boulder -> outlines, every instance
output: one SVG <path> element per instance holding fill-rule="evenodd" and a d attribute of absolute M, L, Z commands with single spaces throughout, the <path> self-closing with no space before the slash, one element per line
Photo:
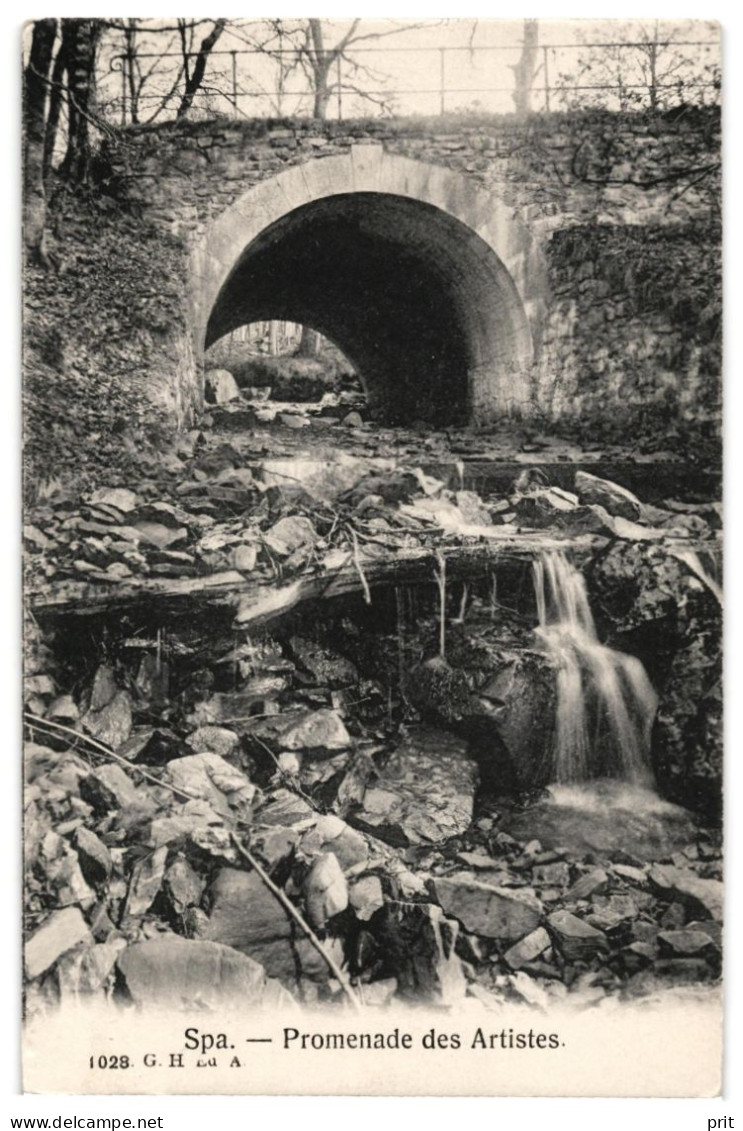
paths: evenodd
<path fill-rule="evenodd" d="M 667 898 L 672 897 L 679 901 L 691 911 L 693 915 L 701 919 L 710 919 L 721 921 L 723 913 L 723 884 L 717 880 L 698 877 L 692 870 L 669 865 L 655 865 L 650 869 L 649 878 L 652 887 Z"/>
<path fill-rule="evenodd" d="M 506 951 L 503 957 L 512 970 L 517 970 L 538 958 L 550 945 L 550 938 L 545 928 L 539 927 Z"/>
<path fill-rule="evenodd" d="M 99 710 L 89 710 L 82 719 L 83 728 L 101 742 L 115 750 L 126 742 L 129 737 L 132 726 L 132 704 L 131 697 L 127 691 L 120 690 Z"/>
<path fill-rule="evenodd" d="M 348 887 L 345 877 L 336 857 L 332 852 L 322 854 L 315 859 L 305 880 L 303 891 L 309 922 L 318 929 L 324 928 L 327 920 L 345 910 L 349 901 Z"/>
<path fill-rule="evenodd" d="M 129 808 L 139 810 L 144 814 L 152 814 L 155 809 L 155 804 L 144 788 L 136 788 L 125 772 L 117 763 L 106 763 L 97 767 L 89 774 L 80 780 L 80 795 L 98 811 L 120 810 Z"/>
<path fill-rule="evenodd" d="M 317 755 L 327 754 L 346 749 L 352 745 L 352 740 L 339 714 L 330 708 L 307 713 L 303 718 L 289 724 L 286 729 L 279 731 L 277 736 L 282 749 L 292 751 L 300 750 Z"/>
<path fill-rule="evenodd" d="M 170 761 L 165 767 L 165 777 L 175 786 L 194 798 L 205 800 L 220 815 L 228 818 L 237 815 L 243 818 L 248 817 L 257 792 L 256 788 L 244 774 L 215 753 L 206 752 Z"/>
<path fill-rule="evenodd" d="M 604 933 L 565 910 L 552 912 L 547 921 L 556 946 L 568 962 L 588 959 L 599 952 L 608 949 L 607 939 Z"/>
<path fill-rule="evenodd" d="M 101 487 L 85 497 L 85 501 L 91 504 L 112 507 L 125 514 L 135 510 L 139 503 L 139 499 L 136 493 L 126 488 L 115 488 Z"/>
<path fill-rule="evenodd" d="M 637 497 L 625 488 L 609 480 L 600 478 L 582 470 L 577 470 L 575 480 L 575 490 L 581 502 L 588 504 L 596 504 L 604 508 L 611 514 L 636 522 L 643 518 L 643 506 Z"/>
<path fill-rule="evenodd" d="M 357 919 L 367 922 L 384 904 L 384 896 L 381 881 L 377 875 L 366 875 L 352 883 L 349 890 L 349 900 Z"/>
<path fill-rule="evenodd" d="M 352 662 L 314 642 L 295 635 L 289 642 L 292 656 L 301 669 L 309 674 L 316 684 L 334 689 L 351 686 L 359 681 L 359 673 Z"/>
<path fill-rule="evenodd" d="M 203 936 L 249 955 L 264 967 L 269 976 L 279 978 L 284 985 L 293 988 L 304 979 L 323 982 L 330 977 L 328 966 L 305 936 L 281 903 L 264 884 L 256 873 L 230 868 L 222 868 L 207 890 L 205 899 L 209 910 L 209 919 Z"/>
<path fill-rule="evenodd" d="M 135 918 L 143 915 L 148 911 L 159 892 L 162 885 L 168 853 L 168 845 L 163 845 L 142 858 L 135 864 L 131 874 L 128 892 L 123 912 L 122 919 Z"/>
<path fill-rule="evenodd" d="M 292 999 L 279 985 L 267 978 L 265 970 L 254 960 L 228 947 L 209 941 L 189 940 L 169 935 L 129 945 L 118 958 L 117 965 L 128 995 L 135 1005 L 144 1008 L 161 1007 L 185 1013 L 202 1012 L 206 1010 L 243 1011 L 248 1008 L 274 1008 L 291 1003 Z"/>
<path fill-rule="evenodd" d="M 586 872 L 571 886 L 566 894 L 566 899 L 570 901 L 585 900 L 595 893 L 603 891 L 608 882 L 607 873 L 601 868 L 593 868 Z"/>
<path fill-rule="evenodd" d="M 95 894 L 88 885 L 81 870 L 78 855 L 63 837 L 49 828 L 39 843 L 36 855 L 35 870 L 38 875 L 43 876 L 43 887 L 47 894 L 52 895 L 54 903 L 58 908 L 76 904 L 88 909 L 95 902 Z"/>
<path fill-rule="evenodd" d="M 478 743 L 478 753 L 483 779 L 496 787 L 506 761 L 509 774 L 518 788 L 530 788 L 547 784 L 551 777 L 556 698 L 555 668 L 547 656 L 534 650 L 503 654 L 501 666 L 475 694 L 487 710 L 488 727 L 493 731 L 492 741 Z"/>
<path fill-rule="evenodd" d="M 26 974 L 29 979 L 35 979 L 52 967 L 57 960 L 73 948 L 82 944 L 92 944 L 93 940 L 86 922 L 78 907 L 68 907 L 52 913 L 26 942 L 24 949 L 24 962 Z"/>
<path fill-rule="evenodd" d="M 205 375 L 205 400 L 211 404 L 223 404 L 240 397 L 240 391 L 234 378 L 228 370 L 216 368 L 208 370 Z"/>
<path fill-rule="evenodd" d="M 353 812 L 352 823 L 395 846 L 441 842 L 466 830 L 472 820 L 475 791 L 478 783 L 477 763 L 469 757 L 467 743 L 448 733 L 420 726 L 411 730 L 387 761 L 383 769 L 365 786 L 361 808 Z"/>
<path fill-rule="evenodd" d="M 684 957 L 700 955 L 716 956 L 719 952 L 719 947 L 705 931 L 688 927 L 683 929 L 663 931 L 659 932 L 657 938 L 661 953 L 676 955 Z"/>
<path fill-rule="evenodd" d="M 178 914 L 183 914 L 188 907 L 199 905 L 203 894 L 205 882 L 191 866 L 185 856 L 178 854 L 168 866 L 163 878 L 163 889 L 173 910 Z"/>
<path fill-rule="evenodd" d="M 78 1004 L 80 997 L 97 994 L 111 986 L 115 963 L 119 953 L 126 947 L 126 941 L 123 937 L 69 952 L 62 957 L 57 966 L 56 975 L 61 1001 L 69 1000 L 71 1004 Z"/>
<path fill-rule="evenodd" d="M 457 918 L 469 933 L 515 943 L 539 927 L 543 912 L 542 905 L 531 890 L 501 888 L 488 883 L 470 873 L 463 872 L 441 877 L 435 877 L 434 884 L 437 900 L 447 914 Z"/>
<path fill-rule="evenodd" d="M 270 528 L 263 536 L 264 543 L 273 554 L 281 558 L 286 557 L 302 546 L 313 546 L 319 537 L 310 519 L 300 515 L 291 515 L 281 519 Z"/>
<path fill-rule="evenodd" d="M 382 974 L 393 974 L 397 981 L 397 993 L 400 998 L 410 1001 L 421 1001 L 427 1004 L 453 1005 L 465 996 L 466 986 L 462 964 L 455 951 L 460 924 L 445 917 L 440 907 L 427 903 L 388 902 L 370 919 L 369 928 L 379 946 L 383 964 Z"/>
<path fill-rule="evenodd" d="M 110 877 L 113 865 L 109 851 L 94 832 L 84 826 L 80 826 L 75 833 L 73 842 L 77 853 L 82 873 L 87 882 L 94 885 L 103 883 Z"/>
<path fill-rule="evenodd" d="M 186 744 L 196 753 L 212 752 L 226 759 L 232 753 L 239 742 L 239 737 L 234 731 L 221 727 L 207 725 L 199 728 L 186 737 Z"/>

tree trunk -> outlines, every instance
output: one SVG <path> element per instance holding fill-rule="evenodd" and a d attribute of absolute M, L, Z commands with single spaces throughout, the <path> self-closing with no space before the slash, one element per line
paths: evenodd
<path fill-rule="evenodd" d="M 318 353 L 320 334 L 307 326 L 303 326 L 300 342 L 297 352 L 297 356 L 305 358 L 315 358 Z"/>
<path fill-rule="evenodd" d="M 518 63 L 513 68 L 515 76 L 515 87 L 513 98 L 515 110 L 518 115 L 523 116 L 531 112 L 531 101 L 532 91 L 537 64 L 538 46 L 538 20 L 528 19 L 524 21 L 524 36 L 521 56 Z"/>
<path fill-rule="evenodd" d="M 328 107 L 331 96 L 331 91 L 329 85 L 329 81 L 330 63 L 315 68 L 314 74 L 315 82 L 315 86 L 313 110 L 313 118 L 324 121 L 327 119 Z"/>
<path fill-rule="evenodd" d="M 67 51 L 68 91 L 68 142 L 66 155 L 61 170 L 66 179 L 77 185 L 87 180 L 91 153 L 90 132 L 91 117 L 95 104 L 95 63 L 97 47 L 101 31 L 100 20 L 64 19 L 63 24 L 63 44 Z"/>
<path fill-rule="evenodd" d="M 51 77 L 51 86 L 44 145 L 44 182 L 47 183 L 53 166 L 54 155 L 63 97 L 63 92 L 67 62 L 65 47 L 63 39 L 54 61 Z"/>
<path fill-rule="evenodd" d="M 44 152 L 47 86 L 57 25 L 56 19 L 41 19 L 34 22 L 30 54 L 24 73 L 23 110 L 25 150 L 24 154 L 23 209 L 24 241 L 30 257 L 42 262 L 46 261 L 44 245 L 46 210 L 46 199 L 44 185 Z"/>
<path fill-rule="evenodd" d="M 209 56 L 222 33 L 226 24 L 226 19 L 217 19 L 215 23 L 213 29 L 201 42 L 193 71 L 189 76 L 186 70 L 187 77 L 185 89 L 176 115 L 177 119 L 185 116 L 191 108 L 195 95 L 199 89 L 203 80 Z"/>

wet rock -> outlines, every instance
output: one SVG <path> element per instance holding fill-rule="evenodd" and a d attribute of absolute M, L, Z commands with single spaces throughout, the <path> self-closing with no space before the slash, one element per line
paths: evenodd
<path fill-rule="evenodd" d="M 343 425 L 349 428 L 360 428 L 363 424 L 363 419 L 358 412 L 352 411 L 345 416 L 342 420 Z"/>
<path fill-rule="evenodd" d="M 29 979 L 35 979 L 49 969 L 64 954 L 81 944 L 91 944 L 93 940 L 81 911 L 76 907 L 67 907 L 61 910 L 54 911 L 26 942 L 24 949 L 24 962 L 26 974 Z"/>
<path fill-rule="evenodd" d="M 559 488 L 548 487 L 541 489 L 534 489 L 517 500 L 515 507 L 515 512 L 520 523 L 533 528 L 543 528 L 554 524 L 558 516 L 572 513 L 578 505 L 578 500 L 576 496 Z"/>
<path fill-rule="evenodd" d="M 389 758 L 374 782 L 365 789 L 362 807 L 353 813 L 353 824 L 396 846 L 439 842 L 465 831 L 472 819 L 474 799 L 478 778 L 477 764 L 468 756 L 466 743 L 450 734 L 423 727 L 413 729 Z"/>
<path fill-rule="evenodd" d="M 303 891 L 309 922 L 317 928 L 324 928 L 327 920 L 345 910 L 348 905 L 349 899 L 347 882 L 335 855 L 331 852 L 317 856 L 305 880 Z"/>
<path fill-rule="evenodd" d="M 99 710 L 89 710 L 83 718 L 82 722 L 83 728 L 101 742 L 115 750 L 126 742 L 131 731 L 132 725 L 132 707 L 131 698 L 128 692 L 120 690 Z"/>
<path fill-rule="evenodd" d="M 670 896 L 679 900 L 696 916 L 702 919 L 722 920 L 723 910 L 723 885 L 719 880 L 699 878 L 692 870 L 664 865 L 655 865 L 650 869 L 649 878 L 652 887 L 665 896 Z"/>
<path fill-rule="evenodd" d="M 547 932 L 543 927 L 539 927 L 506 951 L 503 957 L 508 964 L 513 970 L 517 970 L 536 959 L 550 947 L 551 941 Z"/>
<path fill-rule="evenodd" d="M 207 725 L 199 728 L 186 738 L 186 744 L 196 753 L 203 753 L 212 752 L 223 758 L 228 758 L 239 742 L 239 737 L 235 732 L 226 728 Z"/>
<path fill-rule="evenodd" d="M 86 881 L 95 886 L 106 882 L 112 871 L 112 860 L 108 849 L 93 831 L 81 825 L 75 832 L 73 842 L 78 855 L 81 871 Z"/>
<path fill-rule="evenodd" d="M 193 798 L 205 800 L 220 815 L 227 818 L 237 815 L 245 819 L 249 817 L 252 805 L 256 797 L 256 788 L 244 774 L 215 753 L 206 752 L 170 761 L 165 768 L 165 777 L 175 786 Z"/>
<path fill-rule="evenodd" d="M 639 500 L 627 489 L 611 481 L 600 478 L 582 470 L 577 470 L 575 478 L 575 490 L 581 502 L 588 504 L 596 504 L 604 508 L 612 515 L 620 516 L 633 522 L 639 522 L 643 517 L 643 507 Z"/>
<path fill-rule="evenodd" d="M 544 655 L 534 652 L 524 652 L 508 659 L 477 693 L 478 697 L 489 702 L 488 722 L 492 724 L 493 737 L 489 744 L 486 740 L 478 742 L 478 752 L 484 781 L 495 787 L 510 784 L 501 780 L 506 771 L 511 775 L 516 786 L 527 788 L 546 784 L 550 777 L 555 714 L 555 674 L 553 666 Z"/>
<path fill-rule="evenodd" d="M 436 877 L 434 884 L 437 899 L 446 913 L 458 919 L 468 932 L 485 937 L 514 942 L 522 939 L 538 927 L 543 913 L 542 904 L 531 891 L 524 889 L 511 889 L 496 887 L 468 873 L 459 873 L 443 877 Z"/>
<path fill-rule="evenodd" d="M 225 369 L 210 369 L 205 374 L 205 400 L 211 404 L 222 404 L 232 401 L 240 396 L 240 390 L 232 374 Z"/>
<path fill-rule="evenodd" d="M 474 491 L 460 490 L 456 492 L 456 503 L 465 523 L 476 526 L 492 526 L 492 521 L 490 513 L 480 497 Z"/>
<path fill-rule="evenodd" d="M 596 929 L 569 912 L 559 909 L 549 916 L 547 921 L 557 947 L 566 959 L 570 962 L 589 958 L 608 948 L 606 937 L 602 931 Z"/>
<path fill-rule="evenodd" d="M 245 955 L 215 942 L 182 939 L 176 936 L 164 936 L 129 946 L 118 958 L 117 965 L 129 997 L 138 1007 L 149 1008 L 159 1006 L 182 1012 L 213 1010 L 234 1011 L 260 1007 L 269 1009 L 290 1003 L 292 999 L 280 986 L 268 979 L 262 966 Z"/>
<path fill-rule="evenodd" d="M 311 521 L 306 517 L 299 515 L 293 515 L 281 519 L 268 530 L 263 536 L 263 540 L 273 554 L 281 558 L 286 557 L 302 546 L 313 546 L 317 540 L 318 535 Z"/>
<path fill-rule="evenodd" d="M 440 907 L 424 903 L 387 902 L 369 923 L 383 955 L 383 967 L 380 974 L 394 976 L 398 984 L 398 996 L 405 1000 L 444 1004 L 454 1004 L 464 996 L 466 985 L 461 962 L 455 952 L 460 924 L 444 917 Z"/>

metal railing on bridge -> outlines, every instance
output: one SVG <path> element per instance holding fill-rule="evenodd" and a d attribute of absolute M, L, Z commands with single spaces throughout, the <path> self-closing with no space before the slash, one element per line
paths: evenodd
<path fill-rule="evenodd" d="M 228 114 L 243 118 L 320 117 L 338 119 L 513 112 L 516 87 L 514 76 L 521 54 L 521 46 L 438 46 L 353 48 L 353 55 L 336 57 L 325 83 L 323 113 L 317 113 L 317 92 L 303 63 L 303 53 L 296 49 L 249 49 L 215 50 L 210 54 L 202 86 L 195 97 L 191 114 Z M 612 109 L 666 108 L 683 103 L 706 104 L 719 102 L 719 41 L 712 39 L 660 43 L 654 60 L 648 41 L 539 44 L 526 104 L 531 112 L 597 107 Z M 172 118 L 181 99 L 178 76 L 197 53 L 119 53 L 110 58 L 111 79 L 120 74 L 120 88 L 109 93 L 108 106 L 121 123 Z M 133 95 L 132 67 L 152 66 L 149 87 Z M 383 56 L 386 74 L 376 73 L 374 83 L 367 86 L 373 65 Z M 662 61 L 659 49 L 672 50 L 672 58 Z M 367 82 L 360 84 L 360 67 Z"/>

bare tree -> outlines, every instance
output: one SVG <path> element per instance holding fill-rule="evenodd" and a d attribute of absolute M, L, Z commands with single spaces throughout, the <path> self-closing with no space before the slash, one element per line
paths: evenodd
<path fill-rule="evenodd" d="M 65 67 L 67 75 L 67 102 L 68 114 L 67 149 L 60 171 L 65 178 L 76 184 L 82 184 L 87 178 L 91 154 L 91 126 L 95 126 L 96 55 L 102 28 L 101 20 L 79 19 L 63 19 L 62 24 L 63 43 L 60 49 L 65 51 Z"/>
<path fill-rule="evenodd" d="M 643 106 L 655 110 L 683 103 L 717 102 L 719 94 L 719 68 L 717 58 L 717 42 L 710 36 L 707 48 L 689 42 L 700 38 L 697 23 L 665 25 L 656 20 L 651 23 L 630 23 L 622 30 L 612 30 L 612 41 L 592 47 L 586 46 L 581 51 L 575 71 L 559 75 L 564 91 L 562 101 L 570 106 L 594 105 L 627 110 Z M 585 87 L 571 92 L 570 87 Z"/>
<path fill-rule="evenodd" d="M 517 64 L 510 66 L 514 72 L 515 86 L 513 98 L 516 115 L 524 116 L 531 112 L 532 107 L 531 103 L 534 80 L 538 69 L 537 65 L 539 34 L 538 20 L 527 18 L 524 22 L 524 34 L 521 55 Z"/>
<path fill-rule="evenodd" d="M 190 64 L 190 53 L 186 45 L 185 21 L 180 21 L 185 25 L 181 35 L 182 50 L 184 63 L 185 87 L 176 115 L 178 119 L 186 115 L 192 106 L 195 95 L 202 85 L 209 57 L 225 27 L 227 20 L 222 18 L 216 20 L 211 30 L 202 40 L 196 55 L 196 60 L 192 70 Z"/>
<path fill-rule="evenodd" d="M 46 113 L 48 82 L 57 27 L 56 19 L 36 20 L 33 26 L 29 58 L 24 70 L 23 95 L 24 139 L 24 240 L 30 256 L 45 262 L 44 233 L 46 210 L 46 196 L 44 182 L 44 148 L 46 129 Z"/>

